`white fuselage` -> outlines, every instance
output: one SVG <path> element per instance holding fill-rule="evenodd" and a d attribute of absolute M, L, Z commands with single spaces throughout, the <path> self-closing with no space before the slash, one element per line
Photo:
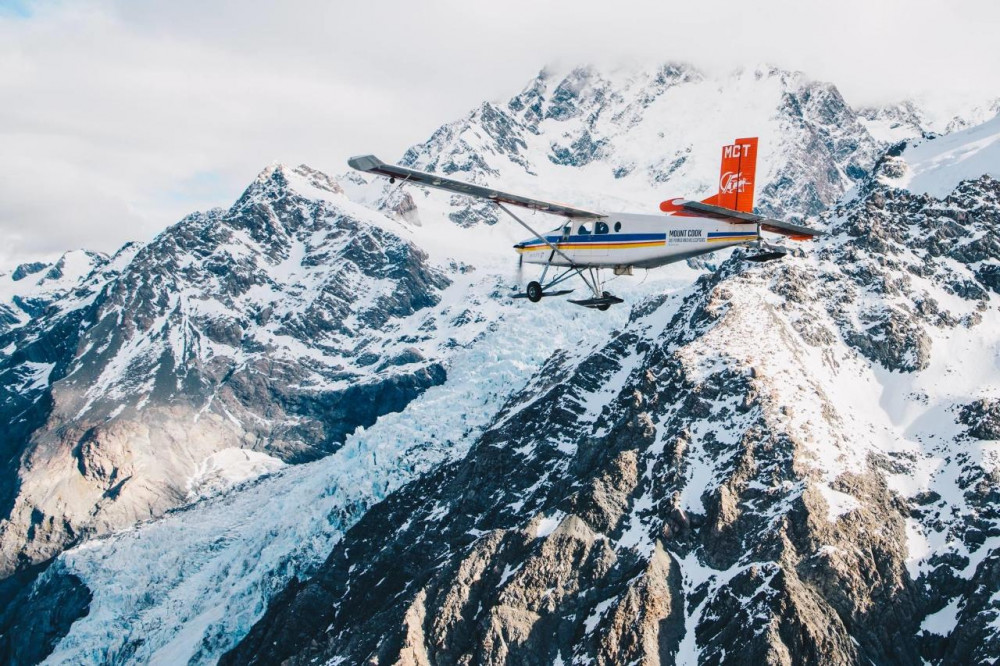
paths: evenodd
<path fill-rule="evenodd" d="M 548 243 L 557 247 L 564 256 L 553 252 L 551 247 L 537 238 L 528 239 L 513 246 L 526 262 L 559 266 L 652 268 L 733 246 L 746 244 L 759 239 L 757 224 L 737 224 L 710 218 L 682 215 L 651 215 L 619 213 L 595 221 L 568 220 L 564 226 L 544 234 Z"/>

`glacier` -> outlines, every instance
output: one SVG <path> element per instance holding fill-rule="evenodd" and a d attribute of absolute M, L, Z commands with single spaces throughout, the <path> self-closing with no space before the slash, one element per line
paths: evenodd
<path fill-rule="evenodd" d="M 343 537 L 372 507 L 415 480 L 464 458 L 480 436 L 514 421 L 533 403 L 525 399 L 553 366 L 574 368 L 624 331 L 642 330 L 649 339 L 667 327 L 704 274 L 727 262 L 728 254 L 614 281 L 612 290 L 633 304 L 598 316 L 553 298 L 536 305 L 510 300 L 511 286 L 524 279 L 508 247 L 524 233 L 467 200 L 398 187 L 349 174 L 332 179 L 309 169 L 273 166 L 261 174 L 264 181 L 278 173 L 303 200 L 321 203 L 412 243 L 449 282 L 434 305 L 389 321 L 381 343 L 397 354 L 411 347 L 447 370 L 444 382 L 426 389 L 404 407 L 350 433 L 338 449 L 315 461 L 291 465 L 264 453 L 228 448 L 199 459 L 179 485 L 188 490 L 182 506 L 159 518 L 88 540 L 57 556 L 62 569 L 78 576 L 92 593 L 89 611 L 69 628 L 45 663 L 132 661 L 156 663 L 212 663 L 242 640 L 281 591 L 314 575 Z M 707 194 L 715 181 L 716 155 L 706 148 L 752 130 L 762 136 L 762 207 L 817 222 L 819 213 L 884 196 L 865 192 L 871 170 L 884 185 L 945 198 L 966 178 L 997 172 L 996 121 L 931 140 L 929 131 L 959 120 L 917 118 L 899 126 L 894 109 L 855 114 L 832 86 L 772 67 L 749 68 L 716 80 L 679 64 L 610 72 L 587 68 L 544 72 L 508 102 L 484 104 L 406 153 L 403 163 L 586 207 L 650 210 L 668 196 Z M 961 406 L 1000 394 L 1000 345 L 994 295 L 983 312 L 928 277 L 914 274 L 908 291 L 973 324 L 926 327 L 928 348 L 954 353 L 890 359 L 888 367 L 844 353 L 834 361 L 818 354 L 798 359 L 801 376 L 783 365 L 784 348 L 764 339 L 751 356 L 782 394 L 823 390 L 825 399 L 843 406 L 834 444 L 809 452 L 831 526 L 859 510 L 859 501 L 836 479 L 862 470 L 871 455 L 913 461 L 885 478 L 903 499 L 938 496 L 936 512 L 907 520 L 907 570 L 914 580 L 931 575 L 948 556 L 966 557 L 963 573 L 968 579 L 1000 544 L 993 535 L 974 552 L 957 536 L 961 514 L 976 510 L 965 501 L 969 468 L 997 469 L 997 442 L 969 442 L 963 456 L 955 456 L 954 443 L 964 432 L 953 416 Z M 696 627 L 716 591 L 749 574 L 751 564 L 712 569 L 693 554 L 659 552 L 644 519 L 655 501 L 648 493 L 637 500 L 618 545 L 649 558 L 675 558 L 689 594 L 711 587 L 702 604 L 689 610 L 678 659 L 697 663 Z M 781 303 L 755 292 L 732 293 L 729 307 L 738 309 L 725 335 L 705 337 L 698 353 L 683 360 L 694 377 L 710 381 L 733 346 L 734 328 L 748 339 L 774 322 L 751 314 Z M 716 486 L 727 464 L 694 440 L 679 506 L 686 513 L 703 513 L 705 491 Z M 602 412 L 643 358 L 627 354 L 598 390 L 579 394 L 580 424 L 593 426 L 595 438 L 608 434 Z M 907 301 L 863 289 L 841 325 L 875 341 L 880 334 L 869 319 Z M 304 287 L 296 296 L 308 300 L 312 273 L 297 268 L 307 254 L 305 242 L 270 270 L 279 290 Z M 74 257 L 65 261 L 71 278 L 49 298 L 70 308 L 95 297 L 93 290 L 70 293 L 74 281 L 93 271 Z M 817 246 L 804 261 L 821 276 L 840 275 L 839 256 L 821 256 Z M 323 354 L 290 338 L 270 340 L 289 361 Z M 954 600 L 926 623 L 928 632 L 948 632 L 958 607 Z M 561 528 L 565 514 L 544 516 L 533 532 L 542 541 Z M 609 599 L 590 609 L 586 622 L 594 631 L 614 613 Z M 214 317 L 219 304 L 185 293 L 192 315 Z M 34 282 L 7 280 L 1 308 Z M 376 299 L 389 285 L 374 279 L 357 284 L 360 293 Z M 821 332 L 814 319 L 790 319 L 794 331 Z M 35 365 L 22 379 L 40 391 L 44 367 Z M 819 412 L 789 415 L 806 432 Z M 852 224 L 835 211 L 822 217 L 829 228 Z M 556 439 L 565 457 L 578 452 L 572 438 Z M 898 156 L 881 159 L 893 141 L 908 141 Z M 716 442 L 724 444 L 733 433 L 716 427 Z M 948 270 L 967 277 L 969 268 L 956 261 Z M 510 453 L 520 458 L 534 455 L 530 444 Z M 652 459 L 663 454 L 667 441 L 650 448 Z M 169 342 L 179 353 L 187 343 L 177 337 Z M 16 327 L 31 318 L 18 309 Z M 805 488 L 785 488 L 791 498 Z M 518 575 L 512 566 L 503 583 Z"/>

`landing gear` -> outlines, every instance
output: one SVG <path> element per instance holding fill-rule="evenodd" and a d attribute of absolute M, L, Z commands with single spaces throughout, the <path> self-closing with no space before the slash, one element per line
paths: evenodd
<path fill-rule="evenodd" d="M 612 295 L 608 292 L 604 291 L 602 295 L 604 302 L 600 303 L 595 307 L 600 311 L 605 311 L 609 309 L 611 304 Z"/>
<path fill-rule="evenodd" d="M 622 299 L 617 297 L 602 289 L 603 286 L 600 274 L 600 268 L 592 267 L 585 270 L 578 268 L 578 274 L 591 290 L 594 296 L 593 298 L 578 300 L 569 300 L 570 303 L 601 311 L 606 311 L 611 305 L 622 303 Z"/>
<path fill-rule="evenodd" d="M 571 293 L 572 290 L 552 290 L 551 288 L 555 282 L 549 282 L 543 287 L 541 283 L 537 281 L 531 281 L 526 287 L 525 292 L 515 294 L 511 297 L 517 299 L 522 299 L 526 298 L 534 303 L 539 302 L 543 297 L 550 296 L 558 296 Z"/>
<path fill-rule="evenodd" d="M 756 254 L 744 257 L 748 261 L 760 263 L 781 259 L 785 257 L 787 253 L 784 247 L 771 245 L 761 240 L 753 245 L 756 251 Z"/>
<path fill-rule="evenodd" d="M 609 309 L 611 305 L 622 303 L 622 299 L 611 294 L 605 291 L 601 293 L 601 296 L 593 298 L 580 300 L 571 300 L 568 302 L 584 307 L 605 311 Z"/>
<path fill-rule="evenodd" d="M 536 303 L 546 296 L 555 296 L 573 293 L 571 289 L 552 290 L 554 287 L 573 277 L 579 276 L 594 294 L 594 298 L 579 300 L 570 300 L 569 302 L 585 307 L 603 310 L 607 310 L 611 305 L 624 302 L 621 299 L 603 291 L 600 276 L 600 267 L 596 266 L 585 267 L 574 264 L 572 259 L 559 248 L 560 240 L 541 235 L 513 213 L 499 201 L 494 198 L 493 203 L 531 233 L 545 246 L 549 248 L 550 252 L 539 281 L 533 281 L 528 284 L 524 293 L 513 294 L 512 298 L 526 298 Z M 552 279 L 545 281 L 550 267 L 557 265 L 562 267 L 562 272 Z M 565 226 L 562 231 L 562 239 L 567 240 L 570 226 Z M 525 248 L 524 243 L 514 246 L 521 251 Z M 552 262 L 558 254 L 561 260 L 558 264 Z"/>
<path fill-rule="evenodd" d="M 581 306 L 602 311 L 608 310 L 611 305 L 620 303 L 624 301 L 606 291 L 600 291 L 600 279 L 596 269 L 583 269 L 576 267 L 570 267 L 554 279 L 544 284 L 537 281 L 529 282 L 524 292 L 513 295 L 513 298 L 526 298 L 532 302 L 538 302 L 544 297 L 566 295 L 573 291 L 568 289 L 552 290 L 552 287 L 571 277 L 580 276 L 594 294 L 593 298 L 578 300 L 569 299 L 569 302 Z"/>

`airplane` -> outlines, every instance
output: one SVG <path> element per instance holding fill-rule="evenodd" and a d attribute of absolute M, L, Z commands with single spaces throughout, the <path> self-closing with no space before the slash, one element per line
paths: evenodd
<path fill-rule="evenodd" d="M 634 268 L 653 268 L 736 246 L 751 246 L 758 253 L 746 259 L 758 262 L 780 259 L 786 255 L 785 248 L 767 243 L 761 232 L 782 235 L 796 241 L 811 240 L 824 232 L 804 226 L 772 219 L 753 213 L 754 189 L 758 138 L 740 138 L 723 147 L 718 193 L 700 201 L 677 198 L 664 201 L 659 206 L 664 215 L 595 212 L 558 203 L 539 200 L 404 167 L 386 164 L 372 155 L 354 156 L 347 162 L 353 169 L 390 178 L 389 182 L 413 183 L 490 201 L 530 232 L 533 237 L 513 245 L 523 261 L 544 266 L 540 280 L 528 282 L 524 292 L 514 296 L 538 303 L 542 298 L 572 293 L 572 289 L 552 289 L 573 277 L 580 276 L 594 297 L 569 301 L 578 305 L 603 311 L 623 300 L 603 290 L 602 270 L 611 269 L 615 275 L 632 275 Z M 541 235 L 507 207 L 515 206 L 565 217 L 566 223 Z M 551 268 L 555 276 L 545 281 Z"/>

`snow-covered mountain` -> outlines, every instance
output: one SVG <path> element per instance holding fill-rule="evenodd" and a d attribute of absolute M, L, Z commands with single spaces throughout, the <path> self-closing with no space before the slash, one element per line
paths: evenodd
<path fill-rule="evenodd" d="M 1000 179 L 1000 114 L 982 124 L 947 136 L 911 140 L 891 151 L 879 165 L 878 174 L 882 182 L 917 193 L 942 198 L 952 191 L 964 180 L 974 180 L 985 174 Z"/>
<path fill-rule="evenodd" d="M 436 303 L 449 278 L 426 264 L 426 255 L 391 229 L 384 217 L 348 201 L 333 181 L 309 169 L 267 168 L 230 209 L 191 215 L 142 248 L 127 248 L 114 259 L 98 261 L 76 291 L 3 335 L 0 365 L 7 397 L 0 405 L 13 430 L 8 436 L 3 519 L 0 523 L 0 571 L 7 574 L 22 564 L 45 560 L 80 538 L 115 530 L 161 514 L 217 487 L 294 462 L 311 460 L 336 450 L 355 427 L 368 425 L 444 379 L 444 367 L 429 357 L 440 342 L 417 330 L 434 322 L 406 319 Z"/>
<path fill-rule="evenodd" d="M 76 304 L 71 297 L 71 292 L 81 286 L 81 282 L 94 272 L 96 268 L 105 266 L 110 258 L 98 253 L 83 251 L 66 252 L 56 263 L 34 262 L 20 265 L 8 273 L 0 273 L 0 333 L 5 333 L 28 322 L 33 317 L 39 316 L 52 306 L 71 310 Z"/>
<path fill-rule="evenodd" d="M 993 278 L 1000 261 L 1000 180 L 987 176 L 963 183 L 941 201 L 867 180 L 851 199 L 823 218 L 830 236 L 806 252 L 761 268 L 735 255 L 687 290 L 648 299 L 633 309 L 626 327 L 585 354 L 557 353 L 524 389 L 508 400 L 464 458 L 411 483 L 365 514 L 306 583 L 291 585 L 224 663 L 730 663 L 990 663 L 1000 655 L 1000 510 L 1000 430 L 1000 287 Z"/>
<path fill-rule="evenodd" d="M 190 216 L 145 246 L 128 246 L 115 256 L 64 260 L 80 278 L 45 284 L 46 266 L 3 277 L 2 409 L 13 426 L 4 444 L 3 564 L 12 575 L 0 583 L 0 655 L 12 663 L 202 663 L 276 660 L 419 663 L 717 661 L 739 653 L 746 660 L 956 662 L 996 656 L 997 458 L 1000 338 L 997 334 L 997 182 L 938 172 L 947 192 L 903 191 L 946 155 L 970 156 L 968 133 L 901 147 L 895 142 L 940 131 L 919 113 L 908 130 L 881 132 L 876 112 L 852 110 L 833 86 L 766 66 L 710 78 L 685 65 L 644 69 L 545 71 L 507 102 L 485 104 L 405 153 L 403 163 L 586 207 L 653 212 L 665 197 L 708 195 L 716 181 L 719 144 L 738 136 L 761 135 L 760 204 L 768 212 L 810 217 L 831 235 L 778 264 L 752 268 L 735 256 L 710 259 L 718 271 L 679 265 L 613 284 L 632 306 L 600 315 L 557 300 L 536 305 L 508 299 L 518 275 L 509 244 L 524 234 L 481 205 L 350 174 L 334 179 L 306 167 L 265 169 L 232 208 Z"/>
<path fill-rule="evenodd" d="M 572 190 L 551 191 L 585 207 L 655 213 L 661 200 L 681 195 L 701 198 L 716 193 L 720 145 L 741 135 L 761 137 L 758 206 L 772 214 L 808 215 L 824 210 L 871 169 L 882 148 L 833 85 L 809 80 L 805 75 L 765 66 L 738 71 L 721 78 L 710 78 L 687 65 L 669 64 L 658 67 L 606 71 L 582 67 L 563 74 L 545 70 L 521 93 L 504 104 L 485 103 L 467 117 L 442 127 L 426 142 L 409 150 L 401 163 L 483 182 L 498 179 L 509 188 L 520 186 L 545 191 L 572 182 Z M 481 217 L 493 222 L 496 214 L 481 204 L 463 202 L 452 218 L 459 224 L 471 224 Z"/>
<path fill-rule="evenodd" d="M 863 125 L 874 137 L 884 142 L 893 143 L 927 135 L 940 135 L 953 133 L 985 123 L 1000 113 L 1000 97 L 995 97 L 955 99 L 948 98 L 907 100 L 900 103 L 859 108 L 857 111 Z"/>

